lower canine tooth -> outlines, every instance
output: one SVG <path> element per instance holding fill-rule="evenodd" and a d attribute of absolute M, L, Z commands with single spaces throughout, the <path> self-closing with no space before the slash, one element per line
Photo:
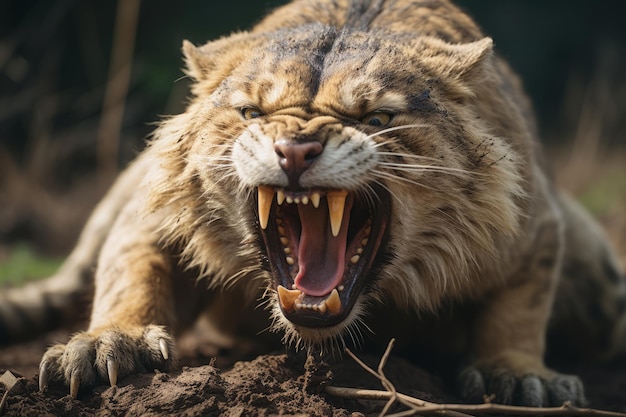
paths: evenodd
<path fill-rule="evenodd" d="M 259 222 L 262 229 L 266 229 L 268 222 L 272 201 L 274 196 L 274 192 L 272 188 L 265 186 L 258 186 L 258 208 Z"/>
<path fill-rule="evenodd" d="M 303 293 L 298 290 L 289 290 L 284 287 L 280 285 L 277 288 L 278 296 L 280 304 L 283 310 L 290 311 L 294 309 L 295 300 Z"/>
<path fill-rule="evenodd" d="M 340 298 L 337 289 L 333 289 L 328 298 L 326 299 L 325 304 L 327 309 L 330 314 L 337 314 L 341 312 L 342 307 Z"/>
<path fill-rule="evenodd" d="M 334 237 L 338 236 L 343 218 L 343 214 L 345 205 L 346 197 L 348 193 L 347 191 L 341 190 L 339 191 L 328 191 L 327 196 L 328 204 L 330 221 L 331 225 L 331 230 Z"/>

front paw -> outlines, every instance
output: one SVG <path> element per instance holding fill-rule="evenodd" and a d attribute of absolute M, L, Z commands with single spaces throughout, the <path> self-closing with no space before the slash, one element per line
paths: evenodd
<path fill-rule="evenodd" d="M 577 406 L 586 405 L 582 381 L 576 375 L 564 375 L 545 369 L 535 372 L 531 370 L 525 373 L 512 371 L 511 369 L 498 367 L 472 366 L 462 369 L 457 378 L 457 383 L 460 393 L 464 400 L 474 403 L 482 403 L 486 397 L 493 396 L 493 402 L 503 404 L 510 404 L 536 407 L 549 406 L 561 406 L 564 402 L 568 401 Z"/>
<path fill-rule="evenodd" d="M 108 381 L 112 386 L 116 385 L 118 377 L 123 377 L 133 373 L 141 373 L 157 369 L 167 371 L 173 366 L 175 358 L 173 338 L 160 326 L 151 325 L 144 328 L 125 330 L 113 328 L 98 332 L 82 332 L 74 335 L 66 345 L 61 344 L 53 346 L 44 354 L 39 367 L 39 389 L 44 390 L 50 382 L 64 382 L 70 386 L 70 396 L 76 397 L 80 387 L 91 386 L 99 382 Z"/>

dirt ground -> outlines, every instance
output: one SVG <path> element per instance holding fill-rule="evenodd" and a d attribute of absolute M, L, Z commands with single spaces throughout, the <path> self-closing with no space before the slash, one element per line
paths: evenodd
<path fill-rule="evenodd" d="M 44 394 L 38 391 L 36 371 L 39 359 L 46 347 L 52 343 L 68 339 L 68 330 L 59 330 L 30 342 L 3 348 L 0 352 L 0 371 L 9 370 L 21 377 L 8 394 L 1 416 L 153 416 L 162 415 L 199 416 L 258 416 L 285 415 L 310 416 L 377 416 L 383 408 L 384 401 L 340 399 L 322 392 L 325 385 L 373 389 L 382 389 L 380 382 L 365 371 L 349 357 L 330 365 L 295 355 L 281 353 L 262 355 L 248 361 L 235 362 L 234 366 L 220 367 L 214 359 L 183 359 L 188 365 L 175 372 L 167 373 L 158 372 L 128 377 L 118 381 L 117 387 L 99 386 L 81 391 L 77 399 L 70 398 L 65 387 L 53 384 Z M 626 363 L 608 366 L 566 365 L 565 371 L 579 373 L 586 383 L 587 395 L 592 408 L 626 412 Z M 385 374 L 394 384 L 399 392 L 430 401 L 441 402 L 458 402 L 441 377 L 426 373 L 404 360 L 392 355 L 385 368 Z M 371 355 L 359 354 L 370 366 L 376 367 L 380 358 Z M 390 411 L 402 411 L 402 406 L 396 406 Z M 0 383 L 0 395 L 7 391 Z"/>

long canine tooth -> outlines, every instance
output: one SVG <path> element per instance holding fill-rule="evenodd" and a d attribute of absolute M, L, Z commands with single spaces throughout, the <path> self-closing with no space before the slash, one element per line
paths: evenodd
<path fill-rule="evenodd" d="M 325 301 L 326 307 L 329 313 L 332 315 L 338 314 L 341 311 L 342 307 L 341 301 L 337 289 L 333 289 L 329 296 Z"/>
<path fill-rule="evenodd" d="M 274 192 L 272 188 L 265 186 L 258 186 L 258 209 L 259 219 L 260 225 L 262 229 L 266 229 L 268 222 L 272 201 L 274 196 Z"/>
<path fill-rule="evenodd" d="M 310 197 L 310 199 L 312 203 L 315 208 L 319 208 L 320 200 L 321 197 L 319 193 L 313 193 Z"/>
<path fill-rule="evenodd" d="M 290 311 L 294 309 L 294 304 L 296 300 L 302 293 L 300 290 L 289 290 L 282 286 L 283 285 L 278 285 L 277 289 L 279 301 L 281 306 L 283 310 Z"/>
<path fill-rule="evenodd" d="M 338 191 L 330 191 L 327 195 L 330 219 L 331 229 L 333 236 L 338 236 L 341 226 L 346 198 L 348 192 L 343 190 Z"/>

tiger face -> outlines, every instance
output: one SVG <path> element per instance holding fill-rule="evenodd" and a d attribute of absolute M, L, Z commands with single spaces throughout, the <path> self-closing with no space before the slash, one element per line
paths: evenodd
<path fill-rule="evenodd" d="M 189 147 L 187 171 L 200 178 L 207 200 L 214 194 L 231 196 L 231 210 L 251 221 L 246 225 L 236 224 L 241 242 L 255 235 L 269 275 L 275 329 L 286 330 L 286 340 L 319 343 L 338 339 L 359 325 L 361 315 L 370 301 L 390 297 L 398 307 L 435 310 L 443 298 L 476 292 L 468 279 L 493 262 L 498 244 L 516 234 L 519 226 L 518 200 L 523 194 L 519 162 L 512 144 L 491 132 L 483 109 L 476 104 L 477 86 L 489 85 L 492 68 L 491 40 L 487 38 L 463 44 L 450 44 L 432 37 L 417 37 L 377 30 L 366 32 L 313 24 L 295 29 L 282 29 L 274 32 L 238 34 L 198 48 L 185 44 L 189 74 L 195 79 L 194 100 L 186 116 L 194 123 L 194 142 Z"/>

